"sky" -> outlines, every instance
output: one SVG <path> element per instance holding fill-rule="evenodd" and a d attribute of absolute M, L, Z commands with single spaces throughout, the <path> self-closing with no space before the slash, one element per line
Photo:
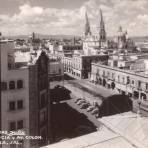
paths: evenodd
<path fill-rule="evenodd" d="M 113 36 L 117 33 L 119 26 L 122 26 L 123 30 L 127 30 L 129 36 L 148 36 L 148 0 L 0 0 L 0 31 L 4 35 L 28 35 L 34 32 L 42 34 L 51 35 L 84 35 L 85 17 L 85 12 L 87 11 L 91 27 L 92 32 L 96 32 L 99 27 L 99 21 L 100 17 L 99 14 L 99 10 L 102 9 L 105 25 L 107 36 Z"/>

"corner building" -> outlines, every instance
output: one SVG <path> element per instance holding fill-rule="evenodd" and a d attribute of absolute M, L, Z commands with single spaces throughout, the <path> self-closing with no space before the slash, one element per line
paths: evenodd
<path fill-rule="evenodd" d="M 30 140 L 24 139 L 18 141 L 22 144 L 17 144 L 1 145 L 1 148 L 37 148 L 41 145 L 44 145 L 50 142 L 50 134 L 49 130 L 50 126 L 50 110 L 49 112 L 50 105 L 49 94 L 48 71 L 48 58 L 45 52 L 41 52 L 37 55 L 35 57 L 29 64 L 29 61 L 26 65 L 19 63 L 15 63 L 14 48 L 14 41 L 2 41 L 1 39 L 0 44 L 0 84 L 1 88 L 0 93 L 0 131 L 6 131 L 8 132 L 21 130 L 25 132 L 26 136 L 42 136 L 42 140 Z"/>

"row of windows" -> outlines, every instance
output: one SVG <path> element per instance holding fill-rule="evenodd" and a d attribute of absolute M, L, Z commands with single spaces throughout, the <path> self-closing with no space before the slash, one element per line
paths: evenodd
<path fill-rule="evenodd" d="M 1 90 L 8 90 L 6 89 L 12 90 L 17 88 L 18 89 L 24 88 L 23 87 L 23 81 L 21 80 L 17 80 L 17 82 L 13 81 L 10 81 L 7 85 L 7 82 L 1 82 Z M 15 83 L 16 83 L 16 84 L 15 85 Z"/>
<path fill-rule="evenodd" d="M 10 101 L 9 104 L 9 111 L 13 111 L 23 109 L 24 106 L 23 101 L 24 100 L 18 100 L 16 101 Z"/>
<path fill-rule="evenodd" d="M 22 120 L 18 120 L 20 121 L 11 121 L 9 124 L 9 130 L 12 131 L 20 130 L 24 128 L 24 121 Z"/>
<path fill-rule="evenodd" d="M 130 78 L 128 75 L 126 78 L 121 76 L 122 75 L 118 75 L 117 78 L 118 82 L 120 83 L 121 82 L 125 84 L 126 82 L 126 84 L 130 84 L 134 85 L 135 83 L 135 81 L 130 79 Z M 107 71 L 104 71 L 103 69 L 103 74 L 102 75 L 107 77 L 108 78 L 115 79 L 115 73 L 111 73 Z M 142 82 L 141 81 L 137 81 L 137 83 L 136 83 L 139 88 L 141 88 L 142 84 Z M 145 87 L 148 91 L 148 83 L 147 84 L 146 82 Z M 99 69 L 97 69 L 97 71 L 96 75 L 99 75 Z"/>

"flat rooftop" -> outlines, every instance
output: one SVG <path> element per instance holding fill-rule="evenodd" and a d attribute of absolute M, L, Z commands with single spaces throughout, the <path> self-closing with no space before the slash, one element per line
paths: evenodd
<path fill-rule="evenodd" d="M 101 121 L 104 125 L 96 132 L 86 135 L 75 138 L 69 140 L 61 141 L 61 142 L 42 147 L 41 148 L 90 148 L 148 148 L 148 118 L 144 117 L 143 117 L 132 112 L 128 112 L 120 114 L 105 117 L 97 119 L 99 120 L 97 121 Z"/>

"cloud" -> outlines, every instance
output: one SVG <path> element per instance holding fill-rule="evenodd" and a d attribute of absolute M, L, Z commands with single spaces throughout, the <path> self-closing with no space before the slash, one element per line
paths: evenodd
<path fill-rule="evenodd" d="M 146 0 L 89 0 L 84 2 L 79 8 L 71 9 L 46 8 L 39 6 L 31 6 L 31 0 L 20 0 L 26 3 L 19 6 L 19 13 L 14 14 L 13 16 L 5 15 L 0 15 L 0 30 L 5 34 L 11 33 L 12 35 L 17 34 L 31 34 L 33 31 L 44 34 L 64 34 L 79 35 L 83 35 L 85 22 L 85 11 L 87 10 L 91 25 L 92 30 L 95 31 L 99 26 L 99 9 L 102 8 L 105 23 L 106 31 L 108 36 L 115 35 L 120 25 L 129 32 L 129 36 L 144 35 L 148 35 L 148 1 Z"/>

